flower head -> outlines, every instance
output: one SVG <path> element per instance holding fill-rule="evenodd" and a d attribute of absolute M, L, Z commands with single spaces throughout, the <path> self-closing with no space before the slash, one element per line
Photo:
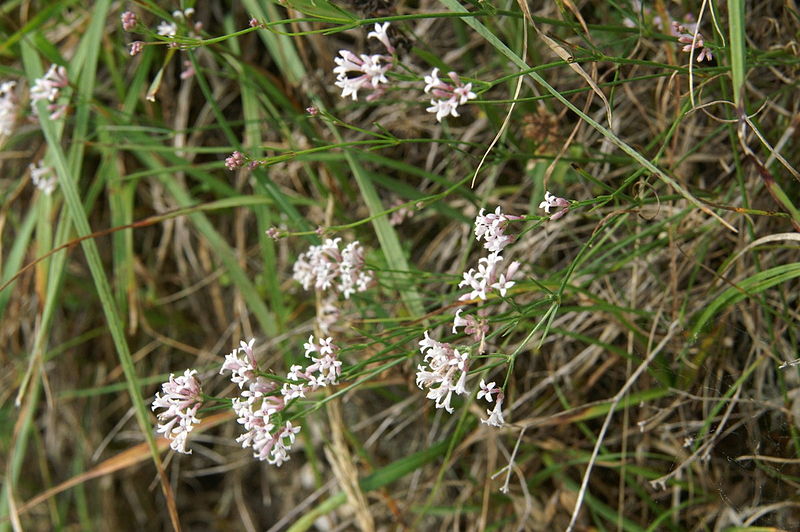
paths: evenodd
<path fill-rule="evenodd" d="M 416 384 L 420 389 L 425 388 L 429 389 L 426 398 L 434 400 L 437 408 L 444 408 L 447 412 L 452 413 L 453 409 L 450 403 L 454 392 L 458 395 L 466 393 L 466 379 L 469 369 L 468 352 L 461 352 L 448 343 L 443 343 L 430 338 L 426 330 L 423 339 L 419 343 L 421 352 L 424 356 L 424 363 L 417 366 Z"/>
<path fill-rule="evenodd" d="M 225 159 L 225 165 L 228 170 L 234 170 L 243 166 L 245 162 L 245 155 L 238 151 L 234 151 L 230 156 Z"/>
<path fill-rule="evenodd" d="M 357 240 L 339 250 L 340 238 L 328 239 L 321 245 L 310 247 L 308 251 L 300 255 L 295 263 L 293 276 L 307 291 L 313 286 L 316 290 L 324 291 L 334 289 L 342 294 L 347 299 L 355 292 L 365 291 L 373 278 L 367 273 L 363 271 L 364 263 L 363 249 Z"/>
<path fill-rule="evenodd" d="M 251 382 L 255 382 L 256 378 L 257 365 L 253 351 L 254 338 L 247 343 L 241 341 L 240 346 L 227 355 L 219 373 L 221 374 L 225 371 L 231 371 L 231 381 L 239 386 L 240 389 Z"/>
<path fill-rule="evenodd" d="M 126 11 L 121 14 L 121 20 L 124 31 L 131 31 L 136 27 L 137 19 L 136 14 L 130 11 Z"/>
<path fill-rule="evenodd" d="M 145 44 L 141 41 L 135 41 L 131 43 L 130 44 L 130 48 L 129 55 L 132 56 L 138 55 L 143 49 L 144 45 Z"/>
<path fill-rule="evenodd" d="M 153 412 L 159 408 L 165 409 L 156 415 L 159 421 L 157 432 L 170 440 L 170 447 L 175 451 L 186 454 L 191 454 L 191 450 L 186 450 L 186 442 L 188 434 L 199 421 L 196 415 L 198 410 L 202 404 L 202 390 L 199 380 L 195 377 L 197 371 L 187 369 L 183 376 L 175 377 L 171 373 L 168 381 L 162 385 L 162 392 L 156 394 L 152 407 Z"/>
<path fill-rule="evenodd" d="M 342 89 L 342 98 L 350 97 L 354 100 L 358 100 L 358 91 L 365 88 L 374 90 L 368 100 L 378 98 L 384 90 L 379 84 L 389 84 L 385 74 L 392 68 L 391 58 L 381 55 L 371 55 L 362 54 L 358 56 L 348 50 L 339 50 L 340 57 L 333 59 L 337 65 L 332 71 L 337 75 L 336 86 Z"/>
<path fill-rule="evenodd" d="M 463 310 L 461 308 L 457 310 L 454 318 L 452 330 L 453 334 L 457 334 L 457 327 L 464 327 L 464 333 L 472 336 L 473 340 L 477 342 L 482 342 L 488 332 L 489 328 L 487 321 L 483 318 L 479 319 L 472 315 L 467 315 L 466 318 L 460 317 Z"/>
<path fill-rule="evenodd" d="M 520 265 L 517 261 L 512 262 L 504 272 L 499 264 L 504 260 L 500 252 L 494 252 L 480 259 L 477 270 L 473 268 L 463 274 L 463 278 L 458 288 L 467 287 L 471 290 L 458 298 L 462 301 L 474 299 L 486 300 L 491 290 L 496 290 L 504 297 L 507 291 L 516 284 L 512 280 Z"/>
<path fill-rule="evenodd" d="M 439 68 L 434 68 L 430 75 L 424 77 L 425 84 L 424 93 L 431 93 L 436 99 L 431 99 L 431 106 L 426 109 L 429 113 L 435 113 L 437 121 L 441 122 L 442 119 L 448 116 L 456 117 L 460 116 L 457 111 L 458 106 L 467 103 L 470 99 L 474 99 L 478 96 L 471 90 L 472 83 L 463 84 L 458 75 L 454 72 L 449 72 L 448 75 L 453 83 L 453 85 L 442 81 L 438 76 Z"/>
<path fill-rule="evenodd" d="M 499 205 L 494 212 L 484 215 L 484 209 L 481 209 L 475 220 L 475 227 L 474 231 L 477 240 L 484 239 L 484 247 L 491 252 L 500 252 L 510 243 L 514 241 L 514 237 L 504 234 L 509 221 L 522 219 L 521 216 L 503 214 Z"/>

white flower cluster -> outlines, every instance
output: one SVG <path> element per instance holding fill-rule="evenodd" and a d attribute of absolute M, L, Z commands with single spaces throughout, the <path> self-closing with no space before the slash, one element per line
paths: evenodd
<path fill-rule="evenodd" d="M 66 113 L 67 107 L 66 103 L 58 104 L 57 101 L 61 94 L 61 89 L 67 87 L 69 83 L 66 68 L 53 63 L 43 77 L 36 79 L 33 86 L 30 91 L 30 96 L 33 115 L 38 116 L 38 112 L 36 102 L 44 100 L 49 102 L 47 109 L 51 112 L 50 119 L 55 120 L 61 117 Z"/>
<path fill-rule="evenodd" d="M 317 290 L 324 291 L 332 287 L 337 290 L 347 299 L 355 292 L 365 291 L 373 278 L 363 270 L 364 263 L 363 249 L 357 240 L 339 250 L 340 238 L 326 240 L 322 245 L 312 246 L 304 253 L 299 256 L 293 267 L 293 278 L 302 284 L 305 290 L 310 290 L 312 286 Z"/>
<path fill-rule="evenodd" d="M 292 366 L 287 376 L 288 382 L 283 385 L 279 395 L 274 393 L 277 388 L 275 383 L 257 375 L 258 369 L 253 350 L 254 340 L 240 342 L 240 346 L 227 356 L 221 371 L 231 371 L 231 380 L 241 388 L 247 387 L 238 398 L 233 399 L 232 406 L 237 415 L 237 420 L 246 431 L 235 440 L 245 448 L 252 448 L 255 458 L 280 466 L 290 458 L 288 454 L 301 427 L 292 425 L 290 421 L 277 425 L 273 422 L 275 415 L 284 410 L 291 399 L 305 396 L 306 391 L 314 391 L 323 386 L 336 384 L 341 371 L 341 362 L 337 360 L 338 348 L 330 338 L 321 339 L 318 345 L 312 335 L 304 345 L 305 355 L 312 363 L 305 368 L 299 365 Z"/>
<path fill-rule="evenodd" d="M 473 268 L 463 274 L 463 279 L 459 284 L 459 288 L 468 287 L 470 291 L 459 297 L 461 301 L 476 299 L 486 300 L 488 295 L 493 290 L 497 290 L 502 297 L 516 283 L 512 280 L 519 267 L 519 262 L 513 261 L 504 272 L 501 266 L 503 259 L 501 252 L 514 238 L 504 233 L 509 221 L 518 219 L 522 217 L 503 214 L 498 206 L 495 212 L 485 215 L 482 208 L 475 220 L 475 233 L 477 240 L 484 239 L 484 247 L 491 252 L 488 256 L 480 258 L 477 270 Z"/>
<path fill-rule="evenodd" d="M 156 394 L 152 407 L 153 412 L 160 407 L 165 410 L 157 414 L 159 423 L 156 431 L 170 440 L 170 447 L 180 453 L 191 454 L 191 450 L 187 450 L 186 443 L 188 434 L 199 421 L 196 415 L 198 410 L 202 404 L 202 389 L 199 381 L 195 376 L 197 371 L 187 369 L 183 376 L 175 377 L 171 373 L 168 381 L 162 385 L 162 392 Z"/>
<path fill-rule="evenodd" d="M 11 81 L 0 83 L 0 137 L 10 136 L 13 132 L 17 117 L 18 111 L 18 104 L 14 90 L 17 82 Z"/>
<path fill-rule="evenodd" d="M 304 345 L 305 356 L 311 360 L 311 364 L 305 368 L 300 365 L 292 365 L 287 377 L 291 382 L 284 383 L 281 393 L 287 401 L 301 397 L 305 397 L 305 391 L 313 392 L 320 388 L 329 385 L 335 385 L 340 374 L 342 362 L 337 359 L 339 349 L 333 342 L 331 337 L 320 339 L 319 344 L 315 344 L 315 339 L 312 334 Z"/>
<path fill-rule="evenodd" d="M 429 76 L 424 77 L 425 84 L 424 93 L 430 93 L 438 99 L 431 99 L 431 107 L 425 109 L 431 113 L 435 113 L 437 121 L 441 122 L 441 120 L 449 115 L 455 117 L 460 116 L 456 110 L 460 104 L 466 104 L 469 100 L 477 98 L 476 94 L 471 91 L 472 83 L 463 84 L 460 79 L 457 73 L 451 71 L 448 74 L 454 85 L 440 81 L 438 74 L 439 68 L 434 68 Z"/>
<path fill-rule="evenodd" d="M 32 163 L 29 166 L 29 170 L 31 174 L 31 179 L 34 185 L 41 190 L 46 195 L 50 195 L 55 189 L 57 182 L 57 177 L 54 173 L 52 168 L 45 166 L 43 161 L 39 161 L 38 165 Z"/>
<path fill-rule="evenodd" d="M 417 366 L 416 383 L 419 389 L 428 388 L 427 398 L 436 401 L 436 408 L 443 408 L 451 414 L 454 410 L 450 403 L 453 393 L 460 395 L 466 393 L 466 379 L 469 368 L 467 351 L 461 352 L 448 343 L 443 343 L 430 338 L 427 331 L 425 331 L 423 340 L 419 342 L 421 352 L 424 356 L 424 361 L 427 365 L 421 364 Z"/>
<path fill-rule="evenodd" d="M 385 74 L 394 66 L 392 56 L 379 54 L 369 55 L 363 54 L 357 55 L 348 50 L 339 50 L 339 56 L 334 59 L 337 66 L 332 70 L 337 76 L 335 85 L 342 89 L 341 98 L 351 97 L 357 101 L 359 89 L 372 89 L 372 93 L 367 98 L 368 102 L 383 95 L 384 89 L 380 84 L 389 84 Z M 389 53 L 393 54 L 395 50 L 388 38 L 387 31 L 390 24 L 386 21 L 383 25 L 376 23 L 373 31 L 368 33 L 368 38 L 374 38 L 383 43 Z"/>

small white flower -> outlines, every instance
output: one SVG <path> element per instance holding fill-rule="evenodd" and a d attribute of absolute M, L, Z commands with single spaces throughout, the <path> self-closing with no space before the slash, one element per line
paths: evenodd
<path fill-rule="evenodd" d="M 386 22 L 382 25 L 377 22 L 374 26 L 374 31 L 368 32 L 367 38 L 374 38 L 380 41 L 386 48 L 389 53 L 394 53 L 395 49 L 389 40 L 387 32 L 390 23 Z"/>
<path fill-rule="evenodd" d="M 481 419 L 481 422 L 490 426 L 497 427 L 502 427 L 505 422 L 502 413 L 502 400 L 498 398 L 497 402 L 492 410 L 487 410 L 488 419 Z"/>
<path fill-rule="evenodd" d="M 162 20 L 162 22 L 158 25 L 157 30 L 157 34 L 162 36 L 169 37 L 174 37 L 177 32 L 177 24 Z"/>
<path fill-rule="evenodd" d="M 483 397 L 485 397 L 487 402 L 493 402 L 492 393 L 495 393 L 495 382 L 491 382 L 487 385 L 482 378 L 479 385 L 480 386 L 480 390 L 477 395 L 477 399 L 479 400 Z"/>
<path fill-rule="evenodd" d="M 469 323 L 466 319 L 459 317 L 463 309 L 459 308 L 456 312 L 453 323 L 452 332 L 454 334 L 458 334 L 457 327 L 465 327 L 469 325 Z"/>
<path fill-rule="evenodd" d="M 549 218 L 554 221 L 561 217 L 569 211 L 570 203 L 569 201 L 563 198 L 555 196 L 548 191 L 546 191 L 544 199 L 539 205 L 539 209 L 543 208 L 547 214 L 550 214 L 550 209 L 561 209 Z"/>
<path fill-rule="evenodd" d="M 441 85 L 442 83 L 438 77 L 438 73 L 439 69 L 434 67 L 430 75 L 423 77 L 426 84 L 424 91 L 425 93 L 429 93 L 432 89 L 437 87 Z"/>

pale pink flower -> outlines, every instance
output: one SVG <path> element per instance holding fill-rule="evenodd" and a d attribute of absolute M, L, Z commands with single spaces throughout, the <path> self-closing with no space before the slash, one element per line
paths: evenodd
<path fill-rule="evenodd" d="M 492 410 L 487 409 L 488 419 L 481 419 L 481 422 L 490 426 L 497 427 L 502 427 L 505 423 L 502 412 L 503 402 L 499 397 Z"/>

